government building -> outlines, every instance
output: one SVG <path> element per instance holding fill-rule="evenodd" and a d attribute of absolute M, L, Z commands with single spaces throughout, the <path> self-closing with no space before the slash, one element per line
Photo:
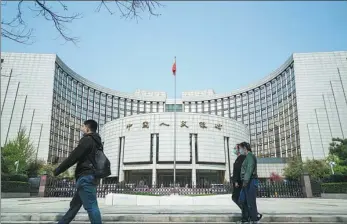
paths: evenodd
<path fill-rule="evenodd" d="M 85 119 L 94 119 L 100 124 L 99 130 L 104 143 L 104 149 L 112 164 L 112 172 L 111 179 L 128 183 L 137 183 L 141 181 L 146 184 L 165 185 L 173 184 L 174 156 L 176 159 L 176 176 L 178 185 L 197 185 L 207 183 L 219 184 L 230 181 L 235 157 L 233 150 L 236 144 L 245 141 L 250 142 L 253 152 L 258 156 L 258 173 L 261 178 L 268 178 L 273 172 L 281 174 L 287 158 L 299 155 L 304 159 L 322 159 L 328 156 L 330 142 L 334 137 L 347 138 L 347 51 L 306 53 L 294 53 L 281 66 L 261 80 L 245 87 L 228 93 L 216 93 L 212 90 L 182 92 L 180 98 L 176 100 L 176 120 L 174 99 L 168 99 L 166 93 L 138 90 L 133 93 L 125 93 L 103 87 L 84 78 L 71 69 L 55 54 L 1 53 L 1 146 L 14 139 L 23 127 L 32 141 L 36 151 L 34 157 L 52 164 L 61 162 L 76 146 L 80 138 L 80 127 Z M 176 127 L 176 154 L 174 155 L 174 131 Z"/>

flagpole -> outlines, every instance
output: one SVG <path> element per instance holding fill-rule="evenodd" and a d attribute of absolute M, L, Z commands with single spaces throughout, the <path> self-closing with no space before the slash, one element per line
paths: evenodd
<path fill-rule="evenodd" d="M 174 79 L 174 188 L 176 188 L 176 124 L 177 126 L 176 121 L 176 72 L 175 70 Z M 175 66 L 176 64 L 176 56 L 175 58 Z"/>

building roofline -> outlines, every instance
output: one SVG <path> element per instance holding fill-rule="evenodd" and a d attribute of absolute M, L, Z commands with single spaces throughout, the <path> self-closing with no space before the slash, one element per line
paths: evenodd
<path fill-rule="evenodd" d="M 127 93 L 118 91 L 108 88 L 104 87 L 89 80 L 81 76 L 74 71 L 61 60 L 58 55 L 54 54 L 41 53 L 19 53 L 21 54 L 49 55 L 54 55 L 56 59 L 56 63 L 60 66 L 70 75 L 78 81 L 96 90 L 107 94 L 112 95 L 123 98 L 144 101 L 165 102 L 167 99 L 167 95 L 165 92 L 153 91 L 138 90 L 133 93 Z M 341 53 L 347 51 L 331 51 L 329 52 L 318 52 L 298 53 L 294 53 L 280 66 L 268 75 L 261 79 L 244 87 L 226 93 L 206 95 L 204 94 L 200 95 L 196 95 L 182 94 L 182 96 L 179 100 L 180 102 L 191 101 L 203 101 L 219 99 L 242 94 L 257 88 L 267 83 L 275 78 L 288 68 L 294 61 L 297 56 L 303 55 L 322 54 Z M 14 53 L 18 53 L 20 52 L 2 52 L 2 54 Z M 188 93 L 191 91 L 185 91 L 182 93 Z M 200 90 L 199 92 L 208 91 L 206 90 Z"/>
<path fill-rule="evenodd" d="M 136 93 L 126 93 L 118 91 L 105 87 L 104 87 L 89 80 L 81 76 L 75 72 L 68 66 L 56 55 L 56 63 L 65 71 L 74 78 L 80 82 L 98 91 L 111 95 L 117 96 L 123 98 L 138 100 L 143 101 L 156 101 L 156 102 L 160 101 L 165 102 L 167 97 L 166 93 L 160 92 L 153 92 L 141 90 L 137 90 Z"/>
<path fill-rule="evenodd" d="M 261 86 L 265 84 L 273 79 L 279 75 L 286 69 L 294 62 L 293 55 L 293 53 L 282 65 L 265 77 L 260 80 L 253 83 L 245 87 L 243 87 L 228 93 L 217 94 L 210 96 L 186 96 L 182 97 L 182 101 L 194 101 L 211 100 L 225 98 L 236 95 L 239 95 Z"/>

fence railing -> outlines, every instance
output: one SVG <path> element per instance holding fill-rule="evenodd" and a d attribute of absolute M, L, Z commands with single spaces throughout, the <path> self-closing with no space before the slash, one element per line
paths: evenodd
<path fill-rule="evenodd" d="M 126 194 L 149 195 L 169 195 L 173 194 L 184 195 L 208 195 L 227 194 L 231 194 L 233 190 L 231 184 L 212 184 L 208 187 L 204 186 L 193 186 L 185 185 L 185 187 L 172 187 L 154 186 L 154 187 L 132 183 L 107 183 L 97 185 L 97 197 L 104 197 L 110 193 Z M 275 198 L 299 198 L 304 197 L 301 184 L 298 182 L 276 182 L 272 183 L 264 181 L 260 181 L 258 187 L 258 197 Z M 45 188 L 45 197 L 72 197 L 75 192 L 75 182 L 70 180 L 64 180 L 52 178 L 48 178 Z"/>
<path fill-rule="evenodd" d="M 312 179 L 310 180 L 312 192 L 313 197 L 321 197 L 322 189 L 321 185 L 321 181 L 319 180 Z"/>
<path fill-rule="evenodd" d="M 297 181 L 289 181 L 287 182 L 271 182 L 273 183 L 265 182 L 259 182 L 258 191 L 257 197 L 272 198 L 300 198 L 304 197 L 303 189 L 301 183 Z"/>

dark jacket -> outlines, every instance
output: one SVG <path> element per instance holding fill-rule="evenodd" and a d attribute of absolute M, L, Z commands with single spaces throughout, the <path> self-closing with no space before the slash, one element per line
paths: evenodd
<path fill-rule="evenodd" d="M 255 156 L 252 152 L 248 152 L 246 158 L 242 164 L 241 169 L 241 177 L 242 181 L 248 183 L 250 180 L 258 177 L 257 174 L 257 160 Z"/>
<path fill-rule="evenodd" d="M 64 161 L 55 169 L 54 173 L 55 177 L 62 173 L 77 163 L 75 172 L 75 176 L 76 180 L 81 176 L 92 175 L 94 174 L 94 168 L 93 164 L 96 164 L 95 157 L 95 151 L 98 147 L 102 146 L 101 137 L 96 133 L 90 133 L 92 134 L 87 134 L 83 136 L 80 140 L 78 145 Z"/>
<path fill-rule="evenodd" d="M 246 155 L 239 155 L 236 159 L 233 165 L 233 177 L 232 179 L 234 184 L 237 183 L 240 185 L 242 184 L 241 177 L 241 168 L 242 164 L 246 157 Z"/>

